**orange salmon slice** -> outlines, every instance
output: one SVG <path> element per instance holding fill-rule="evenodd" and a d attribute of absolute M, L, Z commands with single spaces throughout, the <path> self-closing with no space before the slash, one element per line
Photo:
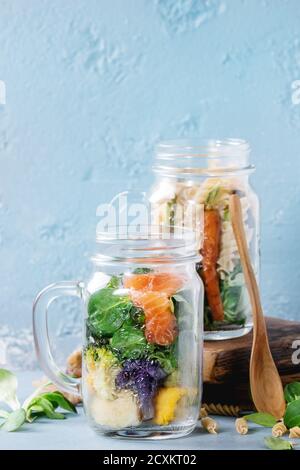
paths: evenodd
<path fill-rule="evenodd" d="M 135 274 L 128 276 L 124 277 L 124 288 L 132 289 L 140 291 L 149 290 L 149 291 L 162 292 L 168 296 L 171 296 L 177 292 L 183 285 L 184 281 L 182 276 L 176 275 L 169 273 L 150 273 L 146 274 Z"/>
<path fill-rule="evenodd" d="M 148 342 L 164 346 L 172 344 L 177 336 L 177 324 L 175 315 L 172 313 L 170 301 L 167 295 L 164 293 L 152 291 L 147 292 L 139 291 L 131 291 L 131 295 L 133 302 L 144 310 L 145 314 L 145 335 Z"/>

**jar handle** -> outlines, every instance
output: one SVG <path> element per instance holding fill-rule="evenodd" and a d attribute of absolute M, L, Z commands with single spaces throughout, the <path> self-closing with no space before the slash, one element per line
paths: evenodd
<path fill-rule="evenodd" d="M 62 281 L 48 286 L 39 293 L 35 300 L 33 307 L 33 330 L 36 353 L 41 367 L 49 379 L 64 391 L 75 395 L 80 396 L 79 388 L 80 380 L 66 374 L 59 368 L 55 362 L 51 351 L 48 332 L 48 310 L 51 304 L 56 298 L 64 296 L 71 296 L 83 299 L 83 283 L 76 281 Z"/>

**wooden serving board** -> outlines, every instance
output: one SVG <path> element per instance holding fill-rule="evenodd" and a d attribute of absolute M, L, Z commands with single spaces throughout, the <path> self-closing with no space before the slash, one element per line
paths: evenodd
<path fill-rule="evenodd" d="M 218 403 L 232 405 L 236 405 L 244 409 L 253 409 L 253 404 L 251 399 L 249 383 L 249 365 L 252 341 L 252 332 L 243 337 L 235 339 L 222 341 L 206 341 L 204 347 L 204 365 L 203 378 L 204 382 L 203 397 L 203 403 Z M 292 347 L 293 342 L 300 339 L 300 322 L 288 321 L 275 318 L 267 317 L 266 321 L 271 351 L 284 385 L 295 380 L 300 380 L 300 364 L 292 364 L 292 354 L 296 351 Z"/>

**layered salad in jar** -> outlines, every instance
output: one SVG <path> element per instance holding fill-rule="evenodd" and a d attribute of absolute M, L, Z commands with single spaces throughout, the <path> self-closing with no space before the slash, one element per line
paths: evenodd
<path fill-rule="evenodd" d="M 229 197 L 234 192 L 238 192 L 241 202 L 245 232 L 250 252 L 254 262 L 257 248 L 257 235 L 255 229 L 255 221 L 257 209 L 257 199 L 242 178 L 208 177 L 200 182 L 183 180 L 161 179 L 150 197 L 152 207 L 154 223 L 160 225 L 166 224 L 176 227 L 182 226 L 192 228 L 196 233 L 199 251 L 202 256 L 201 262 L 197 266 L 198 272 L 202 279 L 205 288 L 204 307 L 204 328 L 206 332 L 206 338 L 210 339 L 209 332 L 224 332 L 224 339 L 227 332 L 231 331 L 231 336 L 239 336 L 251 330 L 251 313 L 248 295 L 246 288 L 239 255 L 230 218 L 229 205 Z M 211 339 L 223 339 L 222 333 L 217 338 L 212 334 Z"/>
<path fill-rule="evenodd" d="M 187 429 L 196 423 L 199 407 L 199 350 L 195 342 L 196 320 L 193 309 L 193 296 L 184 273 L 165 271 L 158 271 L 148 268 L 138 268 L 126 274 L 109 276 L 102 275 L 109 279 L 102 288 L 95 290 L 90 296 L 87 303 L 86 334 L 86 344 L 84 352 L 83 383 L 83 391 L 86 413 L 93 425 L 102 432 L 119 431 L 125 436 L 135 434 L 140 430 L 148 431 L 164 429 L 173 432 Z"/>

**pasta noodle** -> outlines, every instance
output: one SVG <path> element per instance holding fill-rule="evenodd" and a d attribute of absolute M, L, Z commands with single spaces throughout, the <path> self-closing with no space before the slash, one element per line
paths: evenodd
<path fill-rule="evenodd" d="M 230 416 L 235 417 L 239 416 L 241 410 L 238 406 L 222 404 L 214 404 L 212 403 L 208 404 L 204 403 L 203 406 L 209 415 L 210 414 L 226 416 Z"/>
<path fill-rule="evenodd" d="M 273 426 L 272 431 L 272 436 L 275 437 L 280 437 L 287 433 L 287 429 L 283 422 L 281 421 L 279 421 Z"/>
<path fill-rule="evenodd" d="M 239 259 L 237 247 L 232 227 L 231 222 L 225 218 L 225 209 L 228 209 L 229 196 L 233 190 L 238 190 L 244 193 L 245 189 L 240 181 L 234 178 L 221 179 L 217 178 L 207 178 L 204 182 L 199 185 L 184 183 L 175 183 L 164 181 L 158 186 L 157 190 L 151 197 L 151 203 L 154 204 L 154 224 L 169 223 L 169 213 L 168 209 L 171 201 L 174 201 L 175 206 L 174 219 L 174 225 L 179 226 L 184 226 L 196 229 L 198 236 L 199 249 L 202 241 L 200 236 L 201 230 L 198 230 L 199 220 L 200 207 L 204 205 L 210 191 L 217 187 L 218 191 L 215 203 L 219 209 L 222 221 L 221 233 L 221 242 L 219 258 L 217 264 L 217 268 L 221 278 L 224 279 L 228 273 L 232 272 L 235 266 L 236 260 Z M 250 228 L 248 222 L 248 216 L 250 205 L 247 197 L 241 196 L 241 201 L 244 225 L 248 244 L 250 244 L 253 237 L 253 229 Z M 195 215 L 195 217 L 187 217 L 189 211 Z"/>
<path fill-rule="evenodd" d="M 289 438 L 300 438 L 300 428 L 299 426 L 295 426 L 295 427 L 290 428 L 289 433 Z"/>
<path fill-rule="evenodd" d="M 239 434 L 244 435 L 248 433 L 248 424 L 245 418 L 241 417 L 242 418 L 237 418 L 235 422 L 235 426 L 236 430 Z"/>
<path fill-rule="evenodd" d="M 213 434 L 217 434 L 218 432 L 218 426 L 217 422 L 213 419 L 207 416 L 201 419 L 201 423 L 203 427 L 208 433 Z"/>
<path fill-rule="evenodd" d="M 205 408 L 206 407 L 201 407 L 200 412 L 200 418 L 203 418 L 208 416 L 208 414 Z"/>

